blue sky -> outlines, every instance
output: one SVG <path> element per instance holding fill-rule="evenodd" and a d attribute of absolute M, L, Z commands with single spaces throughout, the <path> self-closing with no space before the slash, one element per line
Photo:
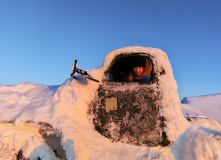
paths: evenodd
<path fill-rule="evenodd" d="M 175 78 L 178 84 L 178 92 L 181 99 L 186 96 L 194 96 L 221 93 L 221 68 L 220 64 L 221 54 L 221 2 L 218 0 L 188 0 L 184 1 L 170 0 L 83 0 L 24 0 L 20 1 L 12 0 L 0 0 L 0 7 L 0 84 L 7 85 L 12 85 L 27 82 L 33 82 L 38 84 L 51 85 L 61 84 L 69 77 L 75 59 L 78 59 L 78 66 L 82 69 L 91 69 L 99 67 L 108 53 L 118 48 L 130 46 L 139 46 L 159 48 L 166 52 L 173 68 Z"/>

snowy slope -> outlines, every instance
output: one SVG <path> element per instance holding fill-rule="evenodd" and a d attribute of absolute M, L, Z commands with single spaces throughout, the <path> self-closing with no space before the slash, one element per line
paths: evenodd
<path fill-rule="evenodd" d="M 221 124 L 221 94 L 215 94 L 213 95 L 209 95 L 193 97 L 185 97 L 181 102 L 181 107 L 186 117 L 187 116 L 192 116 L 190 117 L 197 116 L 202 116 L 207 117 L 213 119 L 217 121 Z"/>

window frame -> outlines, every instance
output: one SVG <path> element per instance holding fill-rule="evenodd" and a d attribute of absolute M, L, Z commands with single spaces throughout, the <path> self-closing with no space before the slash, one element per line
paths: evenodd
<path fill-rule="evenodd" d="M 155 69 L 155 64 L 153 62 L 154 57 L 151 55 L 147 53 L 137 52 L 133 53 L 123 53 L 119 55 L 118 55 L 113 59 L 108 68 L 104 73 L 105 78 L 102 80 L 108 84 L 119 84 L 117 85 L 123 84 L 121 85 L 125 84 L 129 84 L 133 83 L 132 84 L 136 83 L 143 84 L 152 84 L 156 82 L 158 82 L 158 75 L 156 70 Z M 151 80 L 147 82 L 119 82 L 115 81 L 117 82 L 108 81 L 108 75 L 112 68 L 119 59 L 127 57 L 142 57 L 140 56 L 147 58 L 151 61 L 152 65 Z"/>

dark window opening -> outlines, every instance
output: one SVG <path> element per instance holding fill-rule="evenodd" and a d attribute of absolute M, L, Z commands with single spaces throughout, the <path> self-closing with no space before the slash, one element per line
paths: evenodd
<path fill-rule="evenodd" d="M 107 76 L 108 81 L 111 82 L 148 82 L 151 80 L 152 76 L 152 63 L 150 59 L 144 56 L 129 56 L 127 57 L 122 57 L 117 59 L 111 68 Z"/>

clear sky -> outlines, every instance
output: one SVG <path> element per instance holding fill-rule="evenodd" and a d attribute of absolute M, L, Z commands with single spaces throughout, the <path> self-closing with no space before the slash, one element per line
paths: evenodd
<path fill-rule="evenodd" d="M 194 96 L 221 93 L 221 0 L 187 0 L 183 1 L 173 0 L 18 0 L 0 0 L 0 84 L 7 85 L 12 85 L 27 82 L 33 82 L 38 84 L 51 85 L 62 84 L 70 75 L 75 58 L 78 59 L 78 67 L 82 69 L 91 69 L 99 67 L 108 53 L 116 49 L 129 46 L 139 46 L 159 48 L 166 52 L 173 68 L 175 78 L 178 84 L 178 92 L 181 99 L 186 96 Z"/>

